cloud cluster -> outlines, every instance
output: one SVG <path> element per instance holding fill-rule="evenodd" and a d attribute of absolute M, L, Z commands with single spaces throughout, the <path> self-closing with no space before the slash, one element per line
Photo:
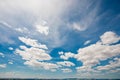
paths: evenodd
<path fill-rule="evenodd" d="M 106 32 L 102 35 L 100 36 L 100 40 L 98 41 L 94 44 L 88 45 L 88 46 L 83 48 L 79 48 L 78 53 L 76 54 L 69 52 L 59 52 L 60 56 L 61 59 L 68 60 L 70 58 L 74 58 L 83 63 L 82 66 L 78 67 L 76 67 L 77 72 L 97 72 L 97 73 L 101 71 L 99 70 L 106 70 L 104 69 L 108 70 L 107 69 L 109 70 L 110 69 L 119 67 L 119 59 L 118 59 L 114 62 L 110 63 L 109 65 L 103 66 L 97 66 L 99 63 L 100 65 L 100 61 L 104 61 L 110 58 L 112 58 L 120 55 L 120 45 L 119 43 L 117 44 L 112 44 L 115 43 L 119 42 L 120 39 L 120 37 L 115 33 L 111 31 L 107 31 L 109 32 Z M 86 44 L 90 42 L 88 41 L 85 42 Z M 94 67 L 96 66 L 96 68 L 92 68 Z M 112 66 L 113 65 L 115 66 Z M 96 69 L 98 70 L 95 70 Z"/>
<path fill-rule="evenodd" d="M 111 70 L 112 72 L 116 72 L 112 70 L 116 68 L 117 68 L 118 71 L 119 67 L 118 69 L 120 62 L 119 58 L 115 58 L 113 62 L 110 62 L 110 64 L 106 64 L 105 66 L 96 66 L 101 63 L 100 62 L 100 61 L 104 61 L 110 58 L 112 58 L 120 55 L 120 44 L 112 44 L 119 42 L 119 36 L 115 33 L 111 31 L 107 31 L 109 32 L 106 32 L 102 35 L 100 36 L 100 40 L 98 41 L 94 44 L 88 45 L 87 47 L 81 48 L 79 49 L 77 54 L 76 54 L 69 52 L 59 52 L 60 58 L 64 60 L 68 60 L 70 58 L 74 58 L 83 63 L 82 66 L 80 66 L 76 67 L 77 72 L 93 72 L 98 73 L 103 70 Z M 23 63 L 26 65 L 33 67 L 44 68 L 46 70 L 55 71 L 60 68 L 64 72 L 71 72 L 72 70 L 68 68 L 70 67 L 74 67 L 75 65 L 75 64 L 69 61 L 63 61 L 54 63 L 46 62 L 44 61 L 49 61 L 53 58 L 45 51 L 48 49 L 47 46 L 42 44 L 38 43 L 38 41 L 30 38 L 20 37 L 19 36 L 19 40 L 26 44 L 27 45 L 31 47 L 24 46 L 20 46 L 20 49 L 16 49 L 16 53 L 18 53 L 21 57 L 22 55 L 22 59 L 27 60 Z M 67 67 L 66 69 L 62 67 Z M 96 68 L 93 68 L 94 67 Z"/>
<path fill-rule="evenodd" d="M 46 54 L 46 49 L 48 49 L 46 45 L 43 45 L 37 42 L 37 40 L 32 39 L 23 37 L 19 37 L 19 40 L 26 44 L 27 45 L 32 47 L 29 48 L 26 46 L 21 45 L 20 48 L 21 49 L 16 49 L 16 53 L 20 55 L 22 58 L 22 59 L 26 60 L 24 64 L 29 66 L 36 67 L 41 67 L 47 69 L 57 68 L 57 65 L 52 63 L 42 62 L 40 61 L 51 60 L 52 58 L 47 52 Z"/>
<path fill-rule="evenodd" d="M 75 64 L 69 61 L 59 62 L 55 63 L 47 62 L 44 61 L 49 61 L 53 58 L 47 53 L 47 48 L 48 50 L 47 46 L 42 44 L 38 43 L 38 41 L 34 39 L 22 37 L 18 37 L 20 41 L 24 43 L 26 45 L 22 45 L 18 47 L 20 48 L 18 50 L 17 48 L 15 52 L 21 56 L 23 60 L 25 60 L 24 64 L 34 68 L 35 67 L 39 68 L 38 69 L 42 68 L 46 70 L 49 70 L 53 72 L 57 70 L 59 68 L 66 67 L 64 66 L 68 67 L 75 66 Z M 73 54 L 71 53 L 70 53 L 68 54 Z M 68 57 L 70 57 L 69 55 Z M 31 47 L 28 47 L 29 46 Z"/>
<path fill-rule="evenodd" d="M 77 70 L 89 70 L 87 69 L 91 70 L 92 67 L 100 63 L 100 61 L 103 61 L 109 59 L 107 58 L 111 58 L 117 56 L 119 56 L 120 54 L 120 50 L 119 52 L 120 48 L 120 44 L 111 45 L 109 44 L 115 43 L 119 41 L 119 37 L 113 32 L 110 31 L 106 32 L 101 36 L 100 35 L 101 41 L 96 42 L 96 43 L 91 45 L 84 48 L 80 48 L 78 51 L 78 54 L 75 55 L 75 57 L 78 61 L 82 61 L 83 65 L 82 67 L 77 68 Z"/>
<path fill-rule="evenodd" d="M 73 58 L 75 54 L 70 52 L 64 52 L 66 53 L 62 52 L 59 52 L 60 58 L 66 60 L 70 59 L 68 58 Z"/>
<path fill-rule="evenodd" d="M 27 45 L 37 48 L 48 49 L 47 46 L 39 43 L 38 42 L 37 40 L 28 38 L 23 37 L 19 37 L 19 41 L 20 40 Z"/>
<path fill-rule="evenodd" d="M 102 44 L 110 44 L 118 42 L 120 39 L 120 37 L 113 32 L 111 31 L 109 31 L 105 33 L 100 37 Z"/>

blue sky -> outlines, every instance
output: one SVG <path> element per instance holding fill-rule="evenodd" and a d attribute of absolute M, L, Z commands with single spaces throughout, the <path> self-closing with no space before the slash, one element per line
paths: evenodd
<path fill-rule="evenodd" d="M 0 78 L 119 78 L 120 80 L 120 21 L 120 1 L 118 0 L 68 0 L 53 0 L 23 0 L 25 1 L 17 0 L 11 0 L 13 1 L 5 0 L 0 0 Z"/>

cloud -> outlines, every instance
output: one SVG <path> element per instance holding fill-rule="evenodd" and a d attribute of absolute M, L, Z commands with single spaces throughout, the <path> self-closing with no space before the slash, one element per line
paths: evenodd
<path fill-rule="evenodd" d="M 28 38 L 23 37 L 19 37 L 19 40 L 26 44 L 27 45 L 38 48 L 47 49 L 48 49 L 46 45 L 43 45 L 39 43 L 38 42 L 37 40 Z"/>
<path fill-rule="evenodd" d="M 76 69 L 80 71 L 81 70 L 91 70 L 92 67 L 100 63 L 99 61 L 103 61 L 108 59 L 109 58 L 110 58 L 120 55 L 120 50 L 119 52 L 120 48 L 120 44 L 110 45 L 103 44 L 101 43 L 106 43 L 106 40 L 102 40 L 97 42 L 96 43 L 86 47 L 82 48 L 81 47 L 78 51 L 78 54 L 75 55 L 75 57 L 78 61 L 82 61 L 83 65 L 83 66 Z M 113 39 L 109 42 L 108 40 L 107 43 L 113 43 L 118 41 L 119 40 L 115 41 L 116 37 L 115 36 L 111 36 L 110 39 Z M 101 36 L 103 36 L 107 33 L 108 33 L 110 32 L 109 31 L 105 33 Z M 115 35 L 117 35 L 115 33 L 111 32 L 110 33 L 111 33 Z"/>
<path fill-rule="evenodd" d="M 13 62 L 11 61 L 9 61 L 8 64 L 13 64 Z"/>
<path fill-rule="evenodd" d="M 63 66 L 69 67 L 74 66 L 75 66 L 75 64 L 69 61 L 64 61 L 62 62 L 57 62 L 58 65 Z"/>
<path fill-rule="evenodd" d="M 105 71 L 105 70 L 112 70 L 113 73 L 113 70 L 115 71 L 120 71 L 119 69 L 119 66 L 120 66 L 120 58 L 115 58 L 115 61 L 110 62 L 111 63 L 104 66 L 99 66 L 97 67 L 97 70 L 104 70 Z M 114 70 L 115 68 L 116 70 Z M 118 69 L 117 69 L 118 68 Z M 112 70 L 113 69 L 113 70 Z"/>
<path fill-rule="evenodd" d="M 7 48 L 10 50 L 13 50 L 13 48 L 11 47 Z"/>
<path fill-rule="evenodd" d="M 5 57 L 3 53 L 0 52 L 0 56 Z"/>
<path fill-rule="evenodd" d="M 92 41 L 88 40 L 86 41 L 85 41 L 84 45 L 86 45 L 90 43 Z"/>
<path fill-rule="evenodd" d="M 49 70 L 53 72 L 56 71 L 57 67 L 58 68 L 60 67 L 56 64 L 48 62 L 44 62 L 44 61 L 49 60 L 49 61 L 53 58 L 47 53 L 46 52 L 47 46 L 42 46 L 44 45 L 40 46 L 42 45 L 36 41 L 38 40 L 28 38 L 20 37 L 18 38 L 27 45 L 32 46 L 29 48 L 25 46 L 22 46 L 21 44 L 20 49 L 16 49 L 16 51 L 15 52 L 21 56 L 23 60 L 24 59 L 25 60 L 24 64 L 34 68 L 38 68 L 36 69 L 42 68 L 46 70 Z"/>
<path fill-rule="evenodd" d="M 70 52 L 64 52 L 66 53 L 62 52 L 59 52 L 60 56 L 61 59 L 68 60 L 69 58 L 73 58 L 75 54 Z"/>
<path fill-rule="evenodd" d="M 64 73 L 68 73 L 73 71 L 72 70 L 68 68 L 64 68 L 66 69 L 61 69 Z"/>
<path fill-rule="evenodd" d="M 6 64 L 0 64 L 0 68 L 6 68 L 7 67 Z"/>
<path fill-rule="evenodd" d="M 53 69 L 55 72 L 58 67 L 59 69 L 59 66 L 53 63 L 45 62 L 40 62 L 36 60 L 29 60 L 31 61 L 27 61 L 23 64 L 30 66 L 30 67 L 34 67 L 40 69 L 38 68 L 43 68 L 43 69 L 52 71 L 53 73 Z"/>
<path fill-rule="evenodd" d="M 120 37 L 113 32 L 111 31 L 109 31 L 105 33 L 101 36 L 100 35 L 101 41 L 103 44 L 110 44 L 118 42 L 120 39 Z"/>

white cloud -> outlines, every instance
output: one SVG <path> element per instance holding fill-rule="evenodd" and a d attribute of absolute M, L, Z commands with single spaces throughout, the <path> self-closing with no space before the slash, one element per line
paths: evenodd
<path fill-rule="evenodd" d="M 75 55 L 75 59 L 76 57 L 78 61 L 79 60 L 83 62 L 83 65 L 89 66 L 93 66 L 99 63 L 99 60 L 106 60 L 108 58 L 115 56 L 120 55 L 120 50 L 119 52 L 120 48 L 120 44 L 114 45 L 109 46 L 109 45 L 95 44 L 89 46 L 88 47 L 82 48 L 78 50 L 78 54 Z"/>
<path fill-rule="evenodd" d="M 0 64 L 0 68 L 6 68 L 6 64 Z"/>
<path fill-rule="evenodd" d="M 66 69 L 61 69 L 64 73 L 68 73 L 73 71 L 72 70 L 68 68 L 64 68 Z"/>
<path fill-rule="evenodd" d="M 73 58 L 75 54 L 70 52 L 64 52 L 66 53 L 62 52 L 59 52 L 60 56 L 61 59 L 68 60 L 69 58 Z"/>
<path fill-rule="evenodd" d="M 60 67 L 56 64 L 48 62 L 43 62 L 46 60 L 50 60 L 53 58 L 47 53 L 46 52 L 46 47 L 47 47 L 46 45 L 44 50 L 43 46 L 44 47 L 43 45 L 42 49 L 40 45 L 42 45 L 38 43 L 37 40 L 32 39 L 28 38 L 19 37 L 19 39 L 23 42 L 27 44 L 25 45 L 29 45 L 32 47 L 29 48 L 25 46 L 20 46 L 20 49 L 16 49 L 16 51 L 14 51 L 22 57 L 22 59 L 26 60 L 24 63 L 24 64 L 34 68 L 38 68 L 36 69 L 42 68 L 46 70 L 49 70 L 53 72 L 56 71 L 57 67 L 58 68 Z"/>
<path fill-rule="evenodd" d="M 49 54 L 48 55 L 44 49 L 35 48 L 35 47 L 28 48 L 25 46 L 21 46 L 21 49 L 16 49 L 16 53 L 17 53 L 21 56 L 23 56 L 21 57 L 25 60 L 31 60 L 31 59 L 43 61 L 44 60 L 50 60 L 51 58 L 51 56 Z M 21 50 L 22 49 L 24 50 Z"/>
<path fill-rule="evenodd" d="M 23 64 L 30 66 L 31 67 L 44 68 L 45 70 L 49 70 L 53 72 L 53 69 L 55 72 L 58 67 L 59 69 L 59 66 L 53 63 L 45 62 L 40 62 L 36 60 L 29 60 L 31 61 L 27 61 Z"/>
<path fill-rule="evenodd" d="M 13 50 L 13 48 L 11 47 L 7 48 L 10 50 Z"/>
<path fill-rule="evenodd" d="M 0 56 L 4 57 L 4 54 L 0 52 Z"/>
<path fill-rule="evenodd" d="M 92 41 L 88 40 L 86 41 L 85 41 L 84 45 L 86 45 L 90 43 Z"/>
<path fill-rule="evenodd" d="M 111 31 L 109 31 L 105 33 L 101 36 L 100 35 L 101 41 L 103 44 L 110 44 L 118 42 L 120 39 L 120 37 L 113 32 Z"/>
<path fill-rule="evenodd" d="M 47 46 L 39 43 L 38 42 L 37 40 L 28 38 L 23 37 L 19 37 L 19 40 L 26 44 L 27 45 L 35 47 L 44 49 L 48 49 Z"/>
<path fill-rule="evenodd" d="M 75 66 L 75 64 L 69 61 L 64 61 L 62 62 L 57 62 L 58 65 L 63 66 L 72 67 L 70 66 Z"/>

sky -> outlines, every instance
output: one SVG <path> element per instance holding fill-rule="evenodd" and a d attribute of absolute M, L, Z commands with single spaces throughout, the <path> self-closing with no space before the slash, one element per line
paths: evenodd
<path fill-rule="evenodd" d="M 120 0 L 0 0 L 0 78 L 106 78 L 110 79 L 112 78 L 116 79 L 120 79 L 120 21 Z"/>

